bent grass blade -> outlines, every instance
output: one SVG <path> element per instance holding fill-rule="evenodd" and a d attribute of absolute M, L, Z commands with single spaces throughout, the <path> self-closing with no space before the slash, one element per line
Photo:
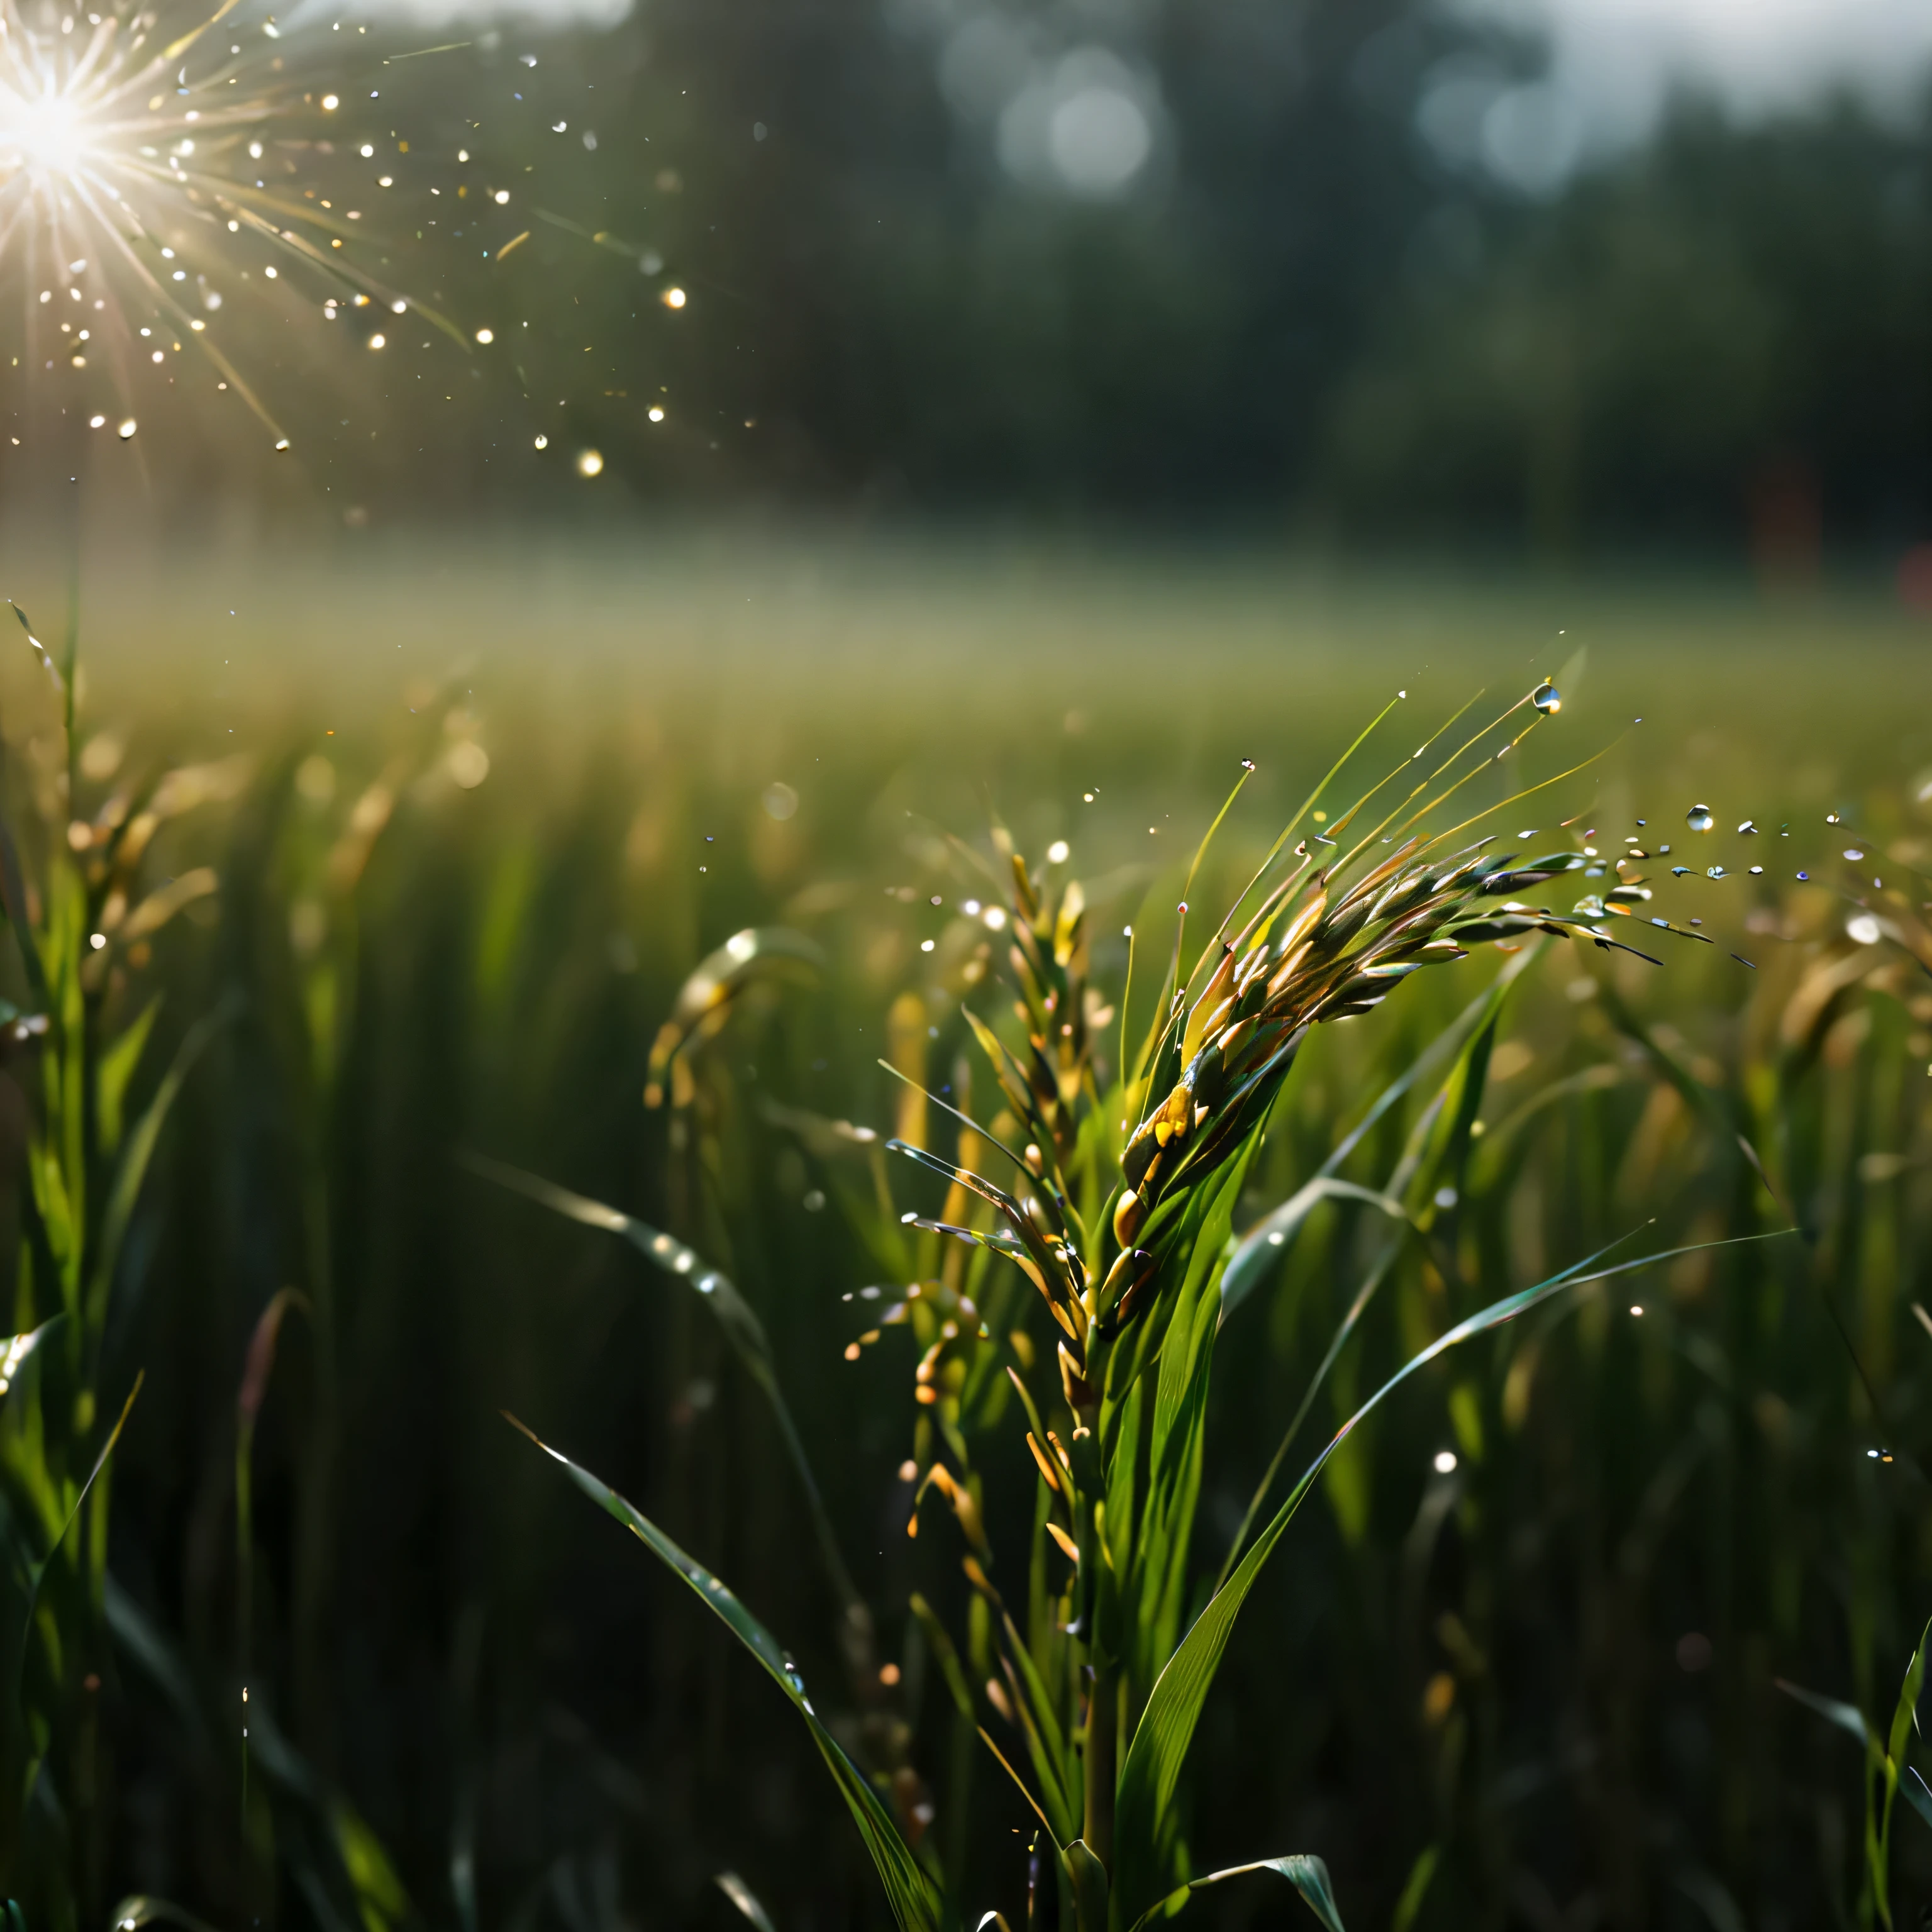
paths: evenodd
<path fill-rule="evenodd" d="M 1499 1327 L 1564 1289 L 1636 1271 L 1690 1253 L 1782 1237 L 1789 1230 L 1764 1234 L 1684 1245 L 1588 1273 L 1583 1263 L 1495 1303 L 1454 1327 L 1399 1369 L 1351 1416 L 1319 1455 L 1188 1632 L 1156 1683 L 1122 1767 L 1119 1779 L 1117 1843 L 1121 1854 L 1115 1882 L 1126 1910 L 1138 1914 L 1151 1906 L 1155 1870 L 1153 1853 L 1160 1820 L 1170 1807 L 1196 1724 L 1246 1595 L 1330 1455 L 1382 1401 L 1422 1368 L 1462 1342 Z"/>
<path fill-rule="evenodd" d="M 1328 1932 L 1345 1932 L 1327 1868 L 1321 1858 L 1306 1854 L 1294 1854 L 1226 1868 L 1192 1880 L 1178 1888 L 1135 1922 L 1130 1932 L 1142 1932 L 1154 1922 L 1176 1916 L 1200 1890 L 1229 1880 L 1256 1872 L 1273 1872 L 1290 1882 Z"/>
<path fill-rule="evenodd" d="M 670 1235 L 612 1208 L 506 1164 L 476 1154 L 460 1156 L 471 1171 L 583 1225 L 619 1235 L 663 1271 L 686 1282 L 710 1306 L 736 1355 L 769 1402 L 810 1508 L 823 1561 L 835 1588 L 848 1609 L 862 1601 L 840 1552 L 818 1485 L 781 1389 L 769 1338 L 756 1312 L 730 1279 L 705 1264 L 694 1250 Z"/>
<path fill-rule="evenodd" d="M 584 1492 L 632 1532 L 669 1568 L 678 1574 L 780 1688 L 806 1722 L 872 1856 L 902 1932 L 940 1932 L 940 1894 L 909 1849 L 879 1798 L 814 1710 L 800 1674 L 770 1634 L 721 1581 L 690 1556 L 626 1499 L 545 1443 L 517 1418 L 506 1413 L 506 1419 L 563 1469 Z"/>

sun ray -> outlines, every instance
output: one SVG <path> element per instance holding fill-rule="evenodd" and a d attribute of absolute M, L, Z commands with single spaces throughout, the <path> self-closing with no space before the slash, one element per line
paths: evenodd
<path fill-rule="evenodd" d="M 266 18 L 246 22 L 249 0 L 223 0 L 209 11 L 122 2 L 98 13 L 28 0 L 0 0 L 0 284 L 17 284 L 22 313 L 14 362 L 46 373 L 107 369 L 126 405 L 140 370 L 194 350 L 285 449 L 290 441 L 259 380 L 244 377 L 250 332 L 286 319 L 288 289 L 319 284 L 322 316 L 377 306 L 398 316 L 411 311 L 467 351 L 468 337 L 446 316 L 394 287 L 369 266 L 385 242 L 361 209 L 336 208 L 327 184 L 348 152 L 332 137 L 348 82 L 328 84 L 343 58 L 336 50 L 307 47 Z"/>

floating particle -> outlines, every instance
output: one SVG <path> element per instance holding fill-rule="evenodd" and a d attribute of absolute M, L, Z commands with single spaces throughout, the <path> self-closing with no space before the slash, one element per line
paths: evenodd
<path fill-rule="evenodd" d="M 540 434 L 535 437 L 533 446 L 536 450 L 541 452 L 545 450 L 548 446 L 549 440 L 546 435 Z"/>
<path fill-rule="evenodd" d="M 1457 1466 L 1457 1457 L 1453 1450 L 1445 1449 L 1437 1452 L 1433 1459 L 1433 1468 L 1438 1474 L 1445 1475 L 1453 1472 Z"/>
<path fill-rule="evenodd" d="M 653 405 L 647 412 L 647 419 L 654 424 L 659 424 L 664 421 L 666 413 L 662 406 Z"/>
<path fill-rule="evenodd" d="M 138 425 L 136 419 L 130 417 L 122 421 L 118 426 L 117 433 L 120 440 L 124 441 L 130 440 L 136 434 Z"/>
<path fill-rule="evenodd" d="M 686 292 L 681 286 L 674 286 L 664 290 L 659 298 L 664 307 L 674 310 L 680 310 L 687 305 L 688 298 Z"/>
<path fill-rule="evenodd" d="M 766 788 L 761 796 L 761 804 L 767 816 L 776 821 L 782 822 L 790 820 L 796 812 L 800 801 L 799 794 L 793 787 L 782 782 L 775 781 Z"/>
<path fill-rule="evenodd" d="M 593 478 L 601 474 L 605 464 L 601 452 L 594 448 L 587 448 L 580 452 L 577 461 L 578 473 L 585 478 Z"/>
<path fill-rule="evenodd" d="M 1860 946 L 1868 946 L 1877 944 L 1882 936 L 1882 928 L 1877 919 L 1869 913 L 1860 913 L 1848 920 L 1845 928 L 1847 936 Z"/>
<path fill-rule="evenodd" d="M 487 327 L 478 328 L 476 334 L 476 339 L 479 344 L 488 346 L 494 342 L 494 331 Z"/>
<path fill-rule="evenodd" d="M 1067 841 L 1059 839 L 1049 846 L 1047 854 L 1048 863 L 1057 865 L 1064 863 L 1070 857 L 1070 848 Z"/>

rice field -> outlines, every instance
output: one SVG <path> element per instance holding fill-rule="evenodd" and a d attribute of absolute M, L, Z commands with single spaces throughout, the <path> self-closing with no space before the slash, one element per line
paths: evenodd
<path fill-rule="evenodd" d="M 28 1925 L 568 1931 L 768 1918 L 778 1931 L 931 1922 L 1132 1930 L 1177 1877 L 1304 1853 L 1350 1928 L 1906 1924 L 1932 1896 L 1898 1689 L 1932 1612 L 1922 1398 L 1932 1366 L 1932 854 L 1924 630 L 1874 590 L 1763 599 L 1734 584 L 1474 579 L 1248 550 L 668 526 L 568 544 L 250 542 L 184 560 L 89 536 L 70 745 L 62 690 L 22 638 L 2 669 L 10 913 L 36 960 L 9 942 L 0 1102 L 18 1233 L 12 1328 L 62 1324 L 10 1363 L 0 1412 L 15 1686 L 0 1869 Z M 1020 1118 L 964 1010 L 1012 1045 L 1016 925 L 1007 837 L 1044 896 L 1045 985 L 1078 956 L 1087 1097 L 1064 1162 L 1103 1268 L 1123 1156 L 1101 1101 L 1116 1097 L 1174 956 L 1184 898 L 1190 964 L 1286 825 L 1320 868 L 1324 837 L 1384 776 L 1469 738 L 1456 808 L 1432 823 L 1576 866 L 1533 887 L 1658 962 L 1598 946 L 1588 935 L 1486 930 L 1466 958 L 1316 1028 L 1217 1196 L 1203 1268 L 1234 1245 L 1184 1510 L 1166 1523 L 1171 1586 L 1144 1618 L 1172 1651 L 1206 1610 L 1270 1466 L 1258 1522 L 1390 1375 L 1480 1312 L 1606 1253 L 1669 1258 L 1556 1290 L 1440 1354 L 1348 1432 L 1256 1576 L 1171 1791 L 1101 1863 L 1098 1905 L 1056 1844 L 1109 1825 L 1070 1804 L 1102 1741 L 1080 1674 L 1116 1532 L 1066 1507 L 1087 1495 L 1064 1338 L 1010 1255 L 970 1252 L 920 1222 L 958 1222 L 956 1184 L 884 1143 L 968 1166 L 949 1106 L 998 1138 L 1056 1130 Z M 626 1497 L 773 1632 L 910 1873 L 884 1891 L 813 1736 L 778 1684 L 503 1414 Z M 665 1043 L 700 964 L 752 930 L 790 935 Z M 1309 1910 L 1264 1874 L 1204 1892 L 1187 1910 L 1224 1924 Z M 29 554 L 14 594 L 61 670 L 68 582 Z M 635 1216 L 638 1243 L 505 1184 L 504 1168 Z M 1150 1707 L 1124 1655 L 1118 1739 Z M 753 1328 L 692 1290 L 718 1275 Z M 1053 964 L 1069 881 L 1084 913 Z"/>

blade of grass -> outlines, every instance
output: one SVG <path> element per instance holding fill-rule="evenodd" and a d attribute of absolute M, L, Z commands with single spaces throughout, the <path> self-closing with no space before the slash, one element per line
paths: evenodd
<path fill-rule="evenodd" d="M 1329 1457 L 1380 1402 L 1427 1364 L 1466 1340 L 1489 1332 L 1564 1289 L 1650 1268 L 1683 1255 L 1780 1237 L 1776 1233 L 1681 1246 L 1589 1273 L 1586 1262 L 1502 1299 L 1460 1323 L 1412 1358 L 1378 1388 L 1335 1434 L 1187 1634 L 1157 1682 L 1137 1728 L 1119 1776 L 1117 1845 L 1121 1852 L 1117 1883 L 1128 1912 L 1143 1912 L 1150 1905 L 1154 1870 L 1152 1853 L 1160 1820 L 1170 1807 L 1196 1724 L 1245 1597 Z"/>
<path fill-rule="evenodd" d="M 564 1469 L 580 1490 L 639 1538 L 666 1566 L 675 1572 L 765 1670 L 804 1719 L 873 1858 L 901 1932 L 938 1932 L 939 1894 L 932 1881 L 916 1860 L 880 1799 L 814 1710 L 798 1670 L 769 1632 L 722 1582 L 690 1556 L 633 1505 L 595 1477 L 542 1442 L 519 1420 L 506 1414 L 505 1419 Z"/>
<path fill-rule="evenodd" d="M 1209 1886 L 1252 1873 L 1273 1872 L 1292 1884 L 1328 1932 L 1345 1932 L 1325 1863 L 1318 1857 L 1305 1854 L 1294 1854 L 1226 1868 L 1191 1880 L 1169 1894 L 1135 1922 L 1130 1932 L 1140 1932 L 1156 1918 L 1172 1918 L 1190 1903 L 1194 1894 Z"/>
<path fill-rule="evenodd" d="M 620 1211 L 526 1172 L 482 1156 L 466 1154 L 460 1158 L 471 1171 L 584 1226 L 617 1234 L 663 1271 L 686 1282 L 711 1309 L 736 1356 L 769 1403 L 807 1501 L 821 1556 L 832 1586 L 848 1610 L 862 1603 L 843 1558 L 818 1483 L 778 1382 L 775 1358 L 761 1321 L 734 1283 L 680 1241 Z"/>

